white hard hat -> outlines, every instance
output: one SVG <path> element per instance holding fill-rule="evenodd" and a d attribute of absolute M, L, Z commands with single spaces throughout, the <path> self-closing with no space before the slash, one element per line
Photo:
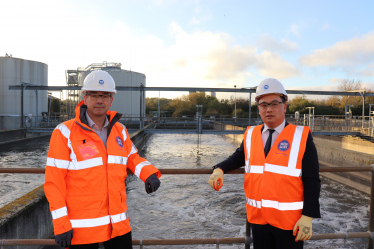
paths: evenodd
<path fill-rule="evenodd" d="M 94 70 L 88 75 L 86 77 L 83 83 L 83 85 L 81 89 L 82 92 L 89 91 L 99 91 L 116 93 L 115 84 L 114 80 L 108 72 L 100 70 Z"/>
<path fill-rule="evenodd" d="M 276 94 L 283 95 L 286 101 L 288 100 L 288 97 L 286 92 L 282 84 L 277 80 L 272 78 L 268 78 L 262 81 L 261 81 L 257 88 L 256 93 L 255 101 L 257 102 L 260 98 L 261 96 L 271 94 Z"/>

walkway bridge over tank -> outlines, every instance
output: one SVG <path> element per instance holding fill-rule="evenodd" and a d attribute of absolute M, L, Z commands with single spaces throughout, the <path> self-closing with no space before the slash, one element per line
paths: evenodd
<path fill-rule="evenodd" d="M 262 122 L 257 113 L 249 113 L 249 118 L 245 118 L 214 116 L 205 116 L 199 115 L 199 106 L 197 106 L 197 115 L 192 117 L 160 117 L 152 118 L 146 117 L 144 106 L 140 105 L 140 115 L 136 116 L 126 115 L 119 122 L 126 124 L 129 130 L 143 129 L 146 125 L 145 133 L 172 133 L 195 134 L 243 134 L 247 126 L 261 124 Z M 323 91 L 287 90 L 287 94 L 320 95 L 326 95 L 351 96 L 362 97 L 363 101 L 362 116 L 353 119 L 348 105 L 345 115 L 339 116 L 324 115 L 320 116 L 314 115 L 314 107 L 309 109 L 309 114 L 301 118 L 298 114 L 286 116 L 287 121 L 294 124 L 310 126 L 314 135 L 358 135 L 363 134 L 369 136 L 374 136 L 374 111 L 371 111 L 371 103 L 368 117 L 364 115 L 365 98 L 368 96 L 374 96 L 374 93 L 369 93 L 364 90 L 359 90 L 355 92 Z M 216 92 L 249 93 L 249 110 L 251 110 L 252 93 L 255 93 L 256 87 L 239 89 L 235 88 L 205 88 L 183 87 L 116 87 L 117 91 L 140 91 L 140 103 L 144 103 L 145 91 L 156 91 L 163 92 L 167 91 L 194 92 Z M 22 118 L 22 124 L 23 128 L 27 128 L 29 132 L 52 132 L 55 126 L 60 123 L 73 117 L 73 114 L 66 114 L 52 115 L 48 113 L 47 117 L 30 117 L 25 123 Z M 13 85 L 8 87 L 11 90 L 34 90 L 63 91 L 80 90 L 80 87 L 64 86 L 37 86 Z"/>

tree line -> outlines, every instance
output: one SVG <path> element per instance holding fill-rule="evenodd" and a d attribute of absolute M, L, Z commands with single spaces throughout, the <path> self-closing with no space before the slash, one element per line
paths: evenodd
<path fill-rule="evenodd" d="M 229 116 L 235 116 L 235 100 L 233 96 L 228 99 L 223 99 L 219 100 L 215 97 L 205 94 L 205 92 L 197 92 L 172 99 L 160 98 L 160 105 L 161 115 L 177 117 L 196 115 L 197 108 L 196 105 L 203 105 L 203 115 L 218 116 L 222 115 Z M 286 114 L 294 114 L 297 110 L 301 114 L 305 114 L 309 113 L 308 107 L 315 107 L 314 111 L 315 115 L 344 115 L 346 104 L 351 105 L 352 114 L 360 116 L 362 115 L 363 98 L 358 96 L 336 96 L 332 95 L 327 98 L 321 99 L 309 99 L 304 95 L 294 97 L 287 102 L 287 110 Z M 364 90 L 367 92 L 374 92 L 370 89 L 362 89 L 362 81 L 358 80 L 344 79 L 338 86 L 338 91 L 348 92 L 351 91 Z M 236 100 L 236 112 L 238 118 L 249 118 L 249 98 L 238 97 Z M 158 111 L 158 98 L 146 98 L 146 112 L 149 116 Z M 365 97 L 365 115 L 369 115 L 369 104 L 374 104 L 374 97 Z M 252 117 L 256 117 L 257 106 L 253 100 L 251 109 Z M 372 111 L 374 111 L 373 105 Z"/>

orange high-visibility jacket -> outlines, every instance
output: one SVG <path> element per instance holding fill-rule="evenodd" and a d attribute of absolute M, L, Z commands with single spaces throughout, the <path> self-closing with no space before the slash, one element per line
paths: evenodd
<path fill-rule="evenodd" d="M 106 241 L 112 238 L 128 233 L 131 229 L 127 210 L 125 181 L 128 168 L 144 182 L 150 175 L 155 174 L 160 178 L 161 174 L 151 163 L 138 155 L 137 150 L 130 139 L 129 135 L 125 126 L 118 122 L 122 115 L 108 110 L 107 115 L 110 124 L 108 128 L 107 149 L 98 135 L 89 127 L 81 121 L 86 108 L 81 100 L 76 109 L 76 118 L 60 124 L 54 130 L 51 138 L 47 160 L 44 189 L 49 202 L 52 215 L 55 235 L 61 234 L 73 229 L 73 235 L 72 244 L 86 244 Z"/>
<path fill-rule="evenodd" d="M 256 224 L 269 224 L 284 230 L 292 230 L 302 214 L 303 204 L 304 198 L 303 193 L 304 189 L 301 177 L 302 169 L 302 160 L 305 150 L 308 135 L 310 131 L 309 127 L 297 126 L 288 124 L 278 136 L 265 159 L 264 151 L 261 132 L 263 125 L 248 127 L 244 135 L 245 163 L 245 181 L 244 185 L 245 191 L 247 215 L 248 222 Z"/>

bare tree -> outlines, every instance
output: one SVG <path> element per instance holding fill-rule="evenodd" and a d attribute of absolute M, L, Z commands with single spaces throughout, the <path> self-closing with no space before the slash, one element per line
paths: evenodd
<path fill-rule="evenodd" d="M 344 92 L 348 91 L 357 90 L 361 90 L 362 88 L 362 80 L 347 79 L 343 79 L 339 85 L 338 88 L 339 91 L 344 91 Z"/>

